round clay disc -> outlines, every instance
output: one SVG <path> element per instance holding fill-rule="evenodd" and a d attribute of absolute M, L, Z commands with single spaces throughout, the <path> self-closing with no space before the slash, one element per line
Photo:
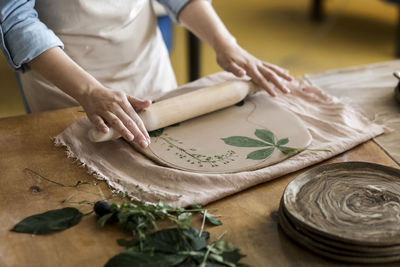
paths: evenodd
<path fill-rule="evenodd" d="M 319 166 L 300 175 L 290 183 L 285 190 L 283 197 L 283 208 L 290 221 L 298 228 L 302 228 L 316 235 L 351 245 L 367 246 L 386 246 L 396 250 L 396 246 L 400 245 L 400 170 L 393 168 L 376 164 L 363 162 L 347 162 Z"/>
<path fill-rule="evenodd" d="M 277 104 L 264 92 L 260 92 L 247 97 L 243 103 L 201 116 L 151 133 L 151 143 L 148 148 L 144 150 L 137 147 L 141 152 L 161 165 L 183 170 L 201 173 L 232 173 L 253 170 L 263 168 L 281 161 L 295 154 L 297 150 L 289 150 L 282 148 L 283 152 L 275 145 L 282 144 L 280 147 L 305 148 L 311 143 L 312 138 L 303 122 L 291 112 Z"/>
<path fill-rule="evenodd" d="M 318 241 L 303 233 L 299 228 L 292 224 L 290 220 L 286 215 L 282 207 L 282 203 L 279 212 L 279 224 L 284 233 L 288 235 L 291 239 L 298 243 L 312 252 L 322 256 L 328 258 L 340 261 L 355 263 L 384 263 L 395 262 L 400 260 L 400 253 L 390 253 L 386 255 L 376 255 L 373 253 L 358 253 L 351 250 L 344 250 L 340 248 L 332 246 L 326 245 Z"/>

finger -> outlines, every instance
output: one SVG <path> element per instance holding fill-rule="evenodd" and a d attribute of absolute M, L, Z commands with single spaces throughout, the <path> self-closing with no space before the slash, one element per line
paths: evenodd
<path fill-rule="evenodd" d="M 122 106 L 122 108 L 130 118 L 130 119 L 134 121 L 141 132 L 146 138 L 148 143 L 150 143 L 150 137 L 143 122 L 134 109 L 130 102 L 127 101 L 126 100 Z"/>
<path fill-rule="evenodd" d="M 120 119 L 114 114 L 110 112 L 105 112 L 102 116 L 109 124 L 114 130 L 121 134 L 122 137 L 129 142 L 132 142 L 134 139 L 135 138 L 133 134 L 128 130 Z"/>
<path fill-rule="evenodd" d="M 282 68 L 272 64 L 265 62 L 263 62 L 263 66 L 264 66 L 272 70 L 278 75 L 288 81 L 292 81 L 294 78 L 290 75 L 288 70 Z"/>
<path fill-rule="evenodd" d="M 109 130 L 108 126 L 104 123 L 104 121 L 100 116 L 96 114 L 90 115 L 88 113 L 88 117 L 89 119 L 92 123 L 100 132 L 107 133 Z"/>
<path fill-rule="evenodd" d="M 246 71 L 241 67 L 236 64 L 237 63 L 231 62 L 233 63 L 229 63 L 227 68 L 225 69 L 228 71 L 232 73 L 237 77 L 240 78 L 246 75 Z"/>
<path fill-rule="evenodd" d="M 275 73 L 268 69 L 262 66 L 260 68 L 259 66 L 259 71 L 260 71 L 264 78 L 271 82 L 280 90 L 285 93 L 289 93 L 290 92 L 289 88 L 288 88 L 282 84 L 282 83 L 276 75 Z"/>
<path fill-rule="evenodd" d="M 143 133 L 139 128 L 135 121 L 132 120 L 125 111 L 121 108 L 120 108 L 115 111 L 115 114 L 129 131 L 133 134 L 134 138 L 139 145 L 143 148 L 145 148 L 148 146 L 148 142 L 146 137 Z"/>
<path fill-rule="evenodd" d="M 274 64 L 267 62 L 262 62 L 264 66 L 265 65 L 267 67 L 272 68 L 270 69 L 274 69 L 274 71 L 278 71 L 286 74 L 289 74 L 289 71 L 286 69 Z"/>
<path fill-rule="evenodd" d="M 131 96 L 127 96 L 128 98 L 129 103 L 135 108 L 139 110 L 147 108 L 151 105 L 151 101 L 149 100 L 140 100 L 135 98 Z"/>
<path fill-rule="evenodd" d="M 277 96 L 276 95 L 276 93 L 274 89 L 270 86 L 266 80 L 260 73 L 256 67 L 250 67 L 247 72 L 250 77 L 252 78 L 255 83 L 264 89 L 273 97 Z"/>

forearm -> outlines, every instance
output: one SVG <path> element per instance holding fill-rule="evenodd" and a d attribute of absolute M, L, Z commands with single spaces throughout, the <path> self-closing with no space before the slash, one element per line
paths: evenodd
<path fill-rule="evenodd" d="M 280 78 L 289 81 L 293 80 L 287 71 L 279 67 L 260 60 L 250 54 L 237 44 L 235 38 L 231 35 L 214 10 L 209 2 L 202 0 L 192 0 L 178 13 L 178 18 L 182 24 L 191 31 L 204 42 L 211 46 L 215 51 L 218 64 L 225 70 L 230 72 L 239 77 L 243 77 L 246 75 L 252 79 L 256 84 L 268 91 L 271 96 L 276 96 L 276 88 L 285 93 L 290 91 Z"/>
<path fill-rule="evenodd" d="M 104 86 L 76 63 L 61 49 L 57 47 L 45 51 L 34 59 L 27 63 L 30 68 L 41 75 L 60 89 L 77 100 L 84 108 L 90 121 L 101 131 L 108 132 L 108 126 L 104 123 L 106 122 L 110 125 L 128 141 L 136 140 L 143 148 L 148 146 L 150 139 L 144 125 L 139 116 L 135 112 L 134 108 L 141 109 L 148 107 L 151 103 L 148 101 L 140 101 L 122 92 L 110 90 Z"/>
<path fill-rule="evenodd" d="M 79 102 L 94 88 L 103 87 L 96 79 L 83 69 L 76 63 L 59 47 L 55 47 L 47 50 L 34 59 L 27 63 L 30 68 L 41 75 L 50 82 Z"/>
<path fill-rule="evenodd" d="M 227 45 L 231 45 L 236 44 L 236 39 L 232 36 L 214 10 L 210 3 L 208 1 L 200 0 L 191 0 L 182 10 L 179 14 L 178 18 L 181 23 L 188 29 L 194 33 L 197 37 L 210 46 L 216 51 L 223 49 Z"/>

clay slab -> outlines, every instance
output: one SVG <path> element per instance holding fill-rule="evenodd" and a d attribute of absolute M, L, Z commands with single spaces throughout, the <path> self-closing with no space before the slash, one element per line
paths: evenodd
<path fill-rule="evenodd" d="M 140 151 L 161 165 L 192 172 L 213 173 L 232 173 L 253 170 L 263 168 L 281 161 L 296 153 L 285 154 L 277 149 L 273 149 L 273 153 L 265 159 L 258 159 L 248 158 L 249 154 L 257 150 L 266 149 L 272 147 L 240 147 L 227 144 L 223 139 L 235 136 L 246 137 L 264 142 L 255 135 L 256 130 L 267 130 L 273 133 L 275 141 L 288 138 L 289 142 L 284 146 L 296 148 L 305 148 L 311 143 L 312 138 L 305 126 L 294 114 L 276 104 L 265 92 L 259 92 L 246 98 L 243 105 L 237 105 L 199 117 L 183 122 L 176 126 L 168 127 L 152 135 L 150 145 L 145 151 L 137 147 Z"/>

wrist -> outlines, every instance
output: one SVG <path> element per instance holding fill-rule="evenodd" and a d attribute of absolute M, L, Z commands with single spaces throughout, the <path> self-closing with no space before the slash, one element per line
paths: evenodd
<path fill-rule="evenodd" d="M 68 88 L 61 89 L 68 94 L 76 100 L 81 104 L 91 97 L 94 91 L 104 89 L 104 87 L 101 83 L 88 73 L 84 71 L 80 71 L 75 73 L 75 78 L 70 80 L 69 80 L 67 84 Z"/>
<path fill-rule="evenodd" d="M 101 90 L 105 90 L 105 87 L 99 82 L 93 78 L 83 83 L 80 83 L 75 86 L 74 87 L 74 91 L 70 93 L 69 94 L 76 100 L 81 104 L 91 98 L 91 94 L 92 96 L 95 91 Z"/>
<path fill-rule="evenodd" d="M 230 36 L 220 38 L 216 38 L 212 45 L 213 50 L 218 54 L 225 51 L 230 50 L 238 46 L 238 45 L 235 38 L 234 37 L 230 35 Z"/>

